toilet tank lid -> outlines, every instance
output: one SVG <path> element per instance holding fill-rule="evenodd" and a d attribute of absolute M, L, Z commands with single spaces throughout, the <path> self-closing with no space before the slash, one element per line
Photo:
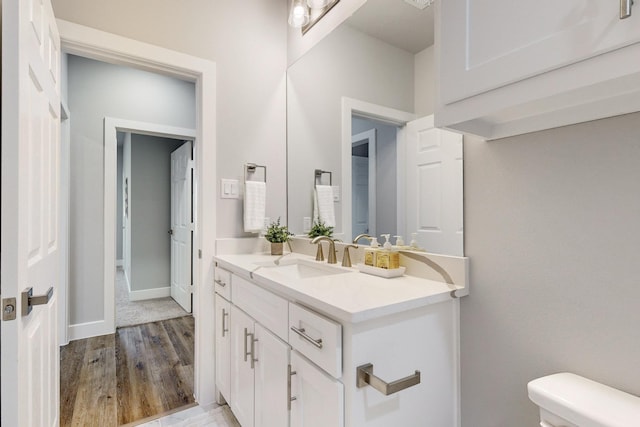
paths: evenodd
<path fill-rule="evenodd" d="M 559 373 L 532 380 L 528 385 L 529 398 L 540 407 L 581 427 L 617 427 L 640 426 L 640 398 L 630 394 L 571 373 Z"/>

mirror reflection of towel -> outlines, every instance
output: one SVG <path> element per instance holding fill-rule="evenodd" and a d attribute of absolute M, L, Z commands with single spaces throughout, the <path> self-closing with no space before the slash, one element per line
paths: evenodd
<path fill-rule="evenodd" d="M 313 215 L 314 223 L 324 222 L 325 225 L 329 227 L 335 227 L 335 214 L 333 196 L 333 190 L 331 186 L 325 185 L 316 185 L 314 192 L 314 213 Z"/>
<path fill-rule="evenodd" d="M 244 207 L 244 231 L 255 233 L 260 232 L 264 227 L 266 204 L 266 182 L 248 181 L 245 184 Z"/>

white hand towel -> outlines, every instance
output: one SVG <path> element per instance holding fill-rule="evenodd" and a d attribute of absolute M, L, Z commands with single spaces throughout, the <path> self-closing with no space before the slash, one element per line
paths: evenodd
<path fill-rule="evenodd" d="M 244 207 L 244 228 L 245 232 L 251 232 L 255 233 L 259 232 L 264 228 L 264 224 L 266 207 L 266 182 L 248 181 L 245 184 Z"/>
<path fill-rule="evenodd" d="M 326 226 L 335 227 L 335 214 L 333 196 L 333 190 L 331 186 L 325 185 L 317 185 L 315 189 L 314 206 L 314 222 L 324 222 Z"/>

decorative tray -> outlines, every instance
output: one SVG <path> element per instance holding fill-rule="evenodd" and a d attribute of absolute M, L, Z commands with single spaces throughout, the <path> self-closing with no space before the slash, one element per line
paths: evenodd
<path fill-rule="evenodd" d="M 390 278 L 402 276 L 405 271 L 405 267 L 403 266 L 396 269 L 386 269 L 374 267 L 363 264 L 357 264 L 356 266 L 360 272 L 386 278 Z"/>

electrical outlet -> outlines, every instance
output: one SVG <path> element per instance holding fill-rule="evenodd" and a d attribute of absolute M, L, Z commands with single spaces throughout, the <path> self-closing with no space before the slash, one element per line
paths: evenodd
<path fill-rule="evenodd" d="M 303 231 L 305 232 L 309 232 L 311 229 L 311 217 L 304 217 L 303 220 Z"/>
<path fill-rule="evenodd" d="M 340 202 L 340 187 L 338 186 L 332 186 L 333 196 L 333 201 L 336 202 Z"/>

